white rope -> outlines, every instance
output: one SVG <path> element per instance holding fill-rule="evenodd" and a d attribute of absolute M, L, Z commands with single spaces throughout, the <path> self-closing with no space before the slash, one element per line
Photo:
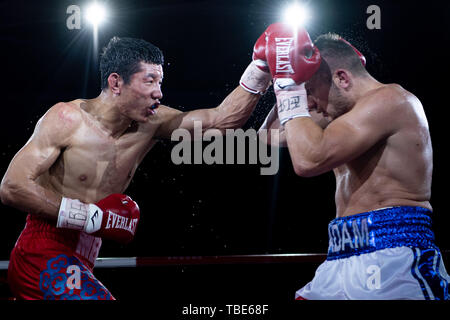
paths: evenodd
<path fill-rule="evenodd" d="M 95 268 L 111 268 L 132 267 L 136 267 L 136 257 L 130 257 L 128 258 L 99 258 L 97 259 L 95 264 Z"/>

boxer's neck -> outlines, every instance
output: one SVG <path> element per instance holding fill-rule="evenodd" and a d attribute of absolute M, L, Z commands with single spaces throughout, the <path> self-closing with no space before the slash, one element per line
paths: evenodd
<path fill-rule="evenodd" d="M 120 111 L 119 101 L 107 93 L 102 91 L 99 96 L 93 99 L 89 100 L 90 107 L 88 111 L 100 124 L 109 134 L 111 137 L 116 138 L 120 137 L 128 128 L 133 120 L 123 115 Z"/>
<path fill-rule="evenodd" d="M 376 79 L 369 75 L 370 76 L 361 77 L 357 78 L 354 82 L 354 86 L 352 92 L 352 99 L 355 103 L 356 104 L 361 98 L 365 96 L 371 91 L 379 88 L 385 85 L 378 81 Z"/>

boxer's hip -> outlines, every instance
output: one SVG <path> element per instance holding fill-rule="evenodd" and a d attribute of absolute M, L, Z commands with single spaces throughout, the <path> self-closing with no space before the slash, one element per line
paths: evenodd
<path fill-rule="evenodd" d="M 434 247 L 434 234 L 431 228 L 432 226 L 431 211 L 422 207 L 398 206 L 353 215 L 335 219 L 330 222 L 328 227 L 329 243 L 327 260 L 332 260 L 344 258 L 384 249 L 405 246 L 409 247 L 426 248 Z"/>
<path fill-rule="evenodd" d="M 32 215 L 28 215 L 25 227 L 11 252 L 8 270 L 8 282 L 15 297 L 19 299 L 109 299 L 113 298 L 106 288 L 91 273 L 101 245 L 101 239 L 84 233 L 68 229 L 57 229 L 52 222 Z"/>
<path fill-rule="evenodd" d="M 15 251 L 12 253 L 41 256 L 44 258 L 49 256 L 53 256 L 56 254 L 63 253 L 69 256 L 73 255 L 79 259 L 91 269 L 93 268 L 101 246 L 101 239 L 75 230 L 57 228 L 51 221 L 29 214 L 27 218 L 25 227 L 15 245 Z"/>
<path fill-rule="evenodd" d="M 296 292 L 296 298 L 316 299 L 448 299 L 448 283 L 450 279 L 445 269 L 439 248 L 434 244 L 434 236 L 431 226 L 431 210 L 419 207 L 408 207 L 402 206 L 378 210 L 335 219 L 331 221 L 328 228 L 329 238 L 329 244 L 327 260 L 319 266 L 312 281 Z"/>

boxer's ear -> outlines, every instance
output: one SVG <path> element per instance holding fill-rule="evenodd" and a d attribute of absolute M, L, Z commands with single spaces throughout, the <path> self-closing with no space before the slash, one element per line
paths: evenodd
<path fill-rule="evenodd" d="M 333 75 L 333 81 L 337 87 L 347 90 L 351 88 L 352 82 L 350 75 L 350 74 L 347 70 L 343 69 L 336 69 Z"/>
<path fill-rule="evenodd" d="M 119 74 L 115 73 L 111 73 L 108 77 L 108 82 L 109 90 L 115 95 L 120 95 L 122 84 L 123 83 L 122 79 Z"/>

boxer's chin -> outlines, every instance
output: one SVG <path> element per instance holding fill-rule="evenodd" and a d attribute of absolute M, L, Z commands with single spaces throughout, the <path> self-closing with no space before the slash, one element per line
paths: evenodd
<path fill-rule="evenodd" d="M 145 108 L 144 112 L 134 119 L 132 119 L 138 122 L 143 123 L 147 122 L 149 118 L 150 118 L 156 114 L 156 110 L 149 107 Z"/>
<path fill-rule="evenodd" d="M 155 109 L 152 105 L 151 107 L 147 107 L 146 110 L 146 114 L 147 114 L 146 116 L 148 117 L 156 114 L 156 107 Z"/>

